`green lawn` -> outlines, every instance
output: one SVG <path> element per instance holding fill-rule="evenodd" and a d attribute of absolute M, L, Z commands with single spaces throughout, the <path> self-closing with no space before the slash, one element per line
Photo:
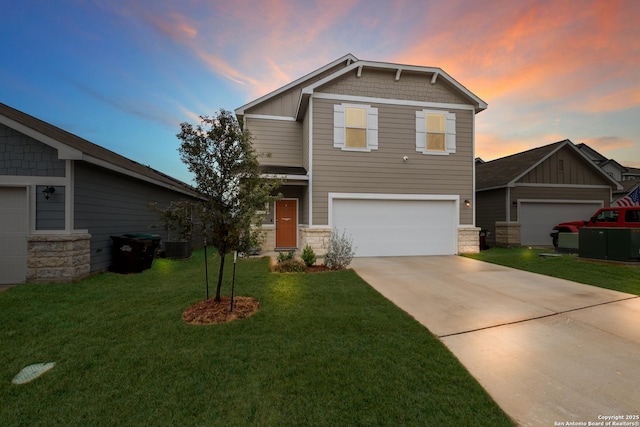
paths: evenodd
<path fill-rule="evenodd" d="M 239 261 L 236 294 L 256 297 L 262 304 L 260 311 L 250 318 L 221 325 L 193 326 L 181 322 L 182 310 L 205 298 L 203 253 L 199 251 L 189 261 L 156 260 L 152 269 L 136 275 L 102 274 L 75 284 L 21 285 L 0 294 L 0 422 L 1 426 L 72 425 L 147 425 L 214 426 L 254 425 L 339 426 L 514 425 L 445 347 L 422 326 L 368 286 L 352 271 L 312 274 L 270 274 L 267 259 Z M 10 381 L 24 366 L 40 362 L 57 362 L 55 368 L 30 383 L 15 386 Z M 215 273 L 218 259 L 211 259 L 209 271 Z M 211 277 L 211 295 L 215 280 Z"/>
<path fill-rule="evenodd" d="M 483 261 L 556 277 L 605 288 L 633 294 L 640 295 L 640 265 L 630 265 L 611 263 L 593 260 L 579 259 L 574 255 L 564 255 L 557 257 L 545 257 L 539 255 L 553 253 L 553 250 L 531 249 L 523 248 L 495 248 L 475 254 L 468 254 L 464 256 Z"/>

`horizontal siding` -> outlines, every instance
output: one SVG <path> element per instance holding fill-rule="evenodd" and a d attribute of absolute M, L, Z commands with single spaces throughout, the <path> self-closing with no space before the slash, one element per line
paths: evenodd
<path fill-rule="evenodd" d="M 159 234 L 165 241 L 168 236 L 158 213 L 148 209 L 149 202 L 158 202 L 158 206 L 167 206 L 171 201 L 186 198 L 183 194 L 117 174 L 107 170 L 77 162 L 75 168 L 74 215 L 75 229 L 87 229 L 91 235 L 91 272 L 107 269 L 111 263 L 111 251 L 112 241 L 110 236 L 128 233 L 144 233 Z"/>
<path fill-rule="evenodd" d="M 438 79 L 435 84 L 431 84 L 431 74 L 403 71 L 399 80 L 395 81 L 396 70 L 377 70 L 364 68 L 361 77 L 357 77 L 357 71 L 346 74 L 322 87 L 317 91 L 326 93 L 379 98 L 410 100 L 415 101 L 441 103 L 469 104 L 460 97 L 445 83 L 444 79 Z"/>
<path fill-rule="evenodd" d="M 36 186 L 36 230 L 65 230 L 65 198 L 66 188 L 63 186 L 54 186 L 55 191 L 47 200 L 43 193 L 47 186 Z"/>
<path fill-rule="evenodd" d="M 334 67 L 327 70 L 326 71 L 306 80 L 282 93 L 271 98 L 245 111 L 245 114 L 252 114 L 271 115 L 289 117 L 294 117 L 297 112 L 301 92 L 303 88 L 315 82 L 344 67 L 346 63 L 341 63 Z"/>
<path fill-rule="evenodd" d="M 324 225 L 328 223 L 328 192 L 411 194 L 433 194 L 438 195 L 459 194 L 461 200 L 472 199 L 473 163 L 472 137 L 473 131 L 473 111 L 455 110 L 456 115 L 457 153 L 447 156 L 424 155 L 415 150 L 415 112 L 418 108 L 381 104 L 372 106 L 378 108 L 379 149 L 369 153 L 343 151 L 333 147 L 333 101 L 315 98 L 313 106 L 313 211 L 314 225 Z M 460 224 L 472 224 L 472 210 L 462 208 L 460 218 Z M 409 157 L 408 163 L 401 160 L 405 155 Z"/>
<path fill-rule="evenodd" d="M 517 182 L 526 183 L 540 183 L 563 184 L 586 185 L 612 185 L 598 171 L 593 164 L 579 155 L 574 150 L 569 147 L 564 147 L 563 149 L 555 153 L 523 177 Z"/>
<path fill-rule="evenodd" d="M 253 146 L 257 153 L 262 154 L 270 154 L 270 157 L 262 157 L 259 162 L 264 165 L 269 165 L 292 166 L 299 167 L 303 165 L 302 143 L 302 126 L 301 122 L 263 119 L 248 118 L 246 124 L 253 138 Z"/>
<path fill-rule="evenodd" d="M 562 200 L 587 200 L 602 201 L 605 207 L 610 206 L 610 190 L 601 188 L 579 188 L 567 187 L 563 188 L 547 187 L 529 187 L 517 186 L 511 189 L 511 202 L 516 202 L 520 199 Z M 517 206 L 510 202 L 511 212 L 511 221 L 518 221 L 517 214 Z"/>

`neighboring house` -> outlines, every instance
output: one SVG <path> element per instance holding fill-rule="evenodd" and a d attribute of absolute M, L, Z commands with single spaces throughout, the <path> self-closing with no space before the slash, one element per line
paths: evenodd
<path fill-rule="evenodd" d="M 626 167 L 626 172 L 623 173 L 622 179 L 623 181 L 636 180 L 640 180 L 640 168 L 638 168 Z"/>
<path fill-rule="evenodd" d="M 395 64 L 360 60 L 349 54 L 277 90 L 236 109 L 238 120 L 253 134 L 256 151 L 272 155 L 261 159 L 263 173 L 285 178 L 286 182 L 278 191 L 282 197 L 270 207 L 264 227 L 268 234 L 263 249 L 273 250 L 302 249 L 307 243 L 322 254 L 333 228 L 352 236 L 356 256 L 431 255 L 478 251 L 479 231 L 474 222 L 474 148 L 475 114 L 487 108 L 487 104 L 439 68 Z"/>
<path fill-rule="evenodd" d="M 565 140 L 488 162 L 476 162 L 476 199 L 477 225 L 488 231 L 487 240 L 488 245 L 507 246 L 530 245 L 551 245 L 549 234 L 556 223 L 572 220 L 587 219 L 599 208 L 610 205 L 613 190 L 622 189 L 621 185 L 588 157 L 569 140 Z"/>
<path fill-rule="evenodd" d="M 161 206 L 182 198 L 191 198 L 196 195 L 192 187 L 141 164 L 137 163 L 36 118 L 0 103 L 0 283 L 45 282 L 74 281 L 108 268 L 111 262 L 111 236 L 135 232 L 159 234 L 165 239 L 166 233 L 159 220 L 158 215 L 147 207 L 148 202 L 158 202 Z"/>
<path fill-rule="evenodd" d="M 613 159 L 608 159 L 592 148 L 583 143 L 580 143 L 575 146 L 584 154 L 596 164 L 602 168 L 605 172 L 619 182 L 623 180 L 624 176 L 628 169 Z"/>

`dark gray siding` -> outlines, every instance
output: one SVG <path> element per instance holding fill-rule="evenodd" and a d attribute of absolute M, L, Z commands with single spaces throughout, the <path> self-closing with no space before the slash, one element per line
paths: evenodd
<path fill-rule="evenodd" d="M 128 233 L 148 233 L 161 235 L 164 241 L 167 237 L 167 232 L 157 213 L 148 208 L 149 202 L 158 202 L 159 206 L 166 206 L 173 200 L 187 199 L 188 196 L 94 166 L 79 162 L 75 164 L 74 221 L 74 229 L 87 229 L 91 236 L 91 272 L 107 269 L 111 262 L 111 249 L 112 241 L 110 236 Z"/>
<path fill-rule="evenodd" d="M 65 230 L 65 198 L 66 188 L 63 186 L 54 186 L 55 191 L 47 200 L 42 192 L 47 186 L 36 186 L 36 230 Z"/>
<path fill-rule="evenodd" d="M 0 124 L 0 175 L 27 176 L 44 176 L 61 177 L 65 176 L 65 161 L 57 159 L 57 151 L 54 149 L 4 125 Z"/>
<path fill-rule="evenodd" d="M 506 188 L 478 192 L 476 195 L 476 225 L 479 227 L 488 231 L 487 237 L 487 244 L 491 245 L 495 244 L 495 223 L 498 221 L 506 221 Z"/>

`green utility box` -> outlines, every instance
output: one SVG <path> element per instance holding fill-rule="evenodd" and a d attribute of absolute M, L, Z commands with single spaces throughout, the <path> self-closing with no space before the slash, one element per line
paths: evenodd
<path fill-rule="evenodd" d="M 640 261 L 640 228 L 636 229 L 630 228 L 611 228 L 607 230 L 607 255 L 609 260 L 626 261 Z"/>
<path fill-rule="evenodd" d="M 596 228 L 584 227 L 579 229 L 579 256 L 584 258 L 607 259 L 607 229 L 601 228 Z"/>
<path fill-rule="evenodd" d="M 600 228 L 582 227 L 579 232 L 579 257 L 629 262 L 640 261 L 640 228 Z"/>

